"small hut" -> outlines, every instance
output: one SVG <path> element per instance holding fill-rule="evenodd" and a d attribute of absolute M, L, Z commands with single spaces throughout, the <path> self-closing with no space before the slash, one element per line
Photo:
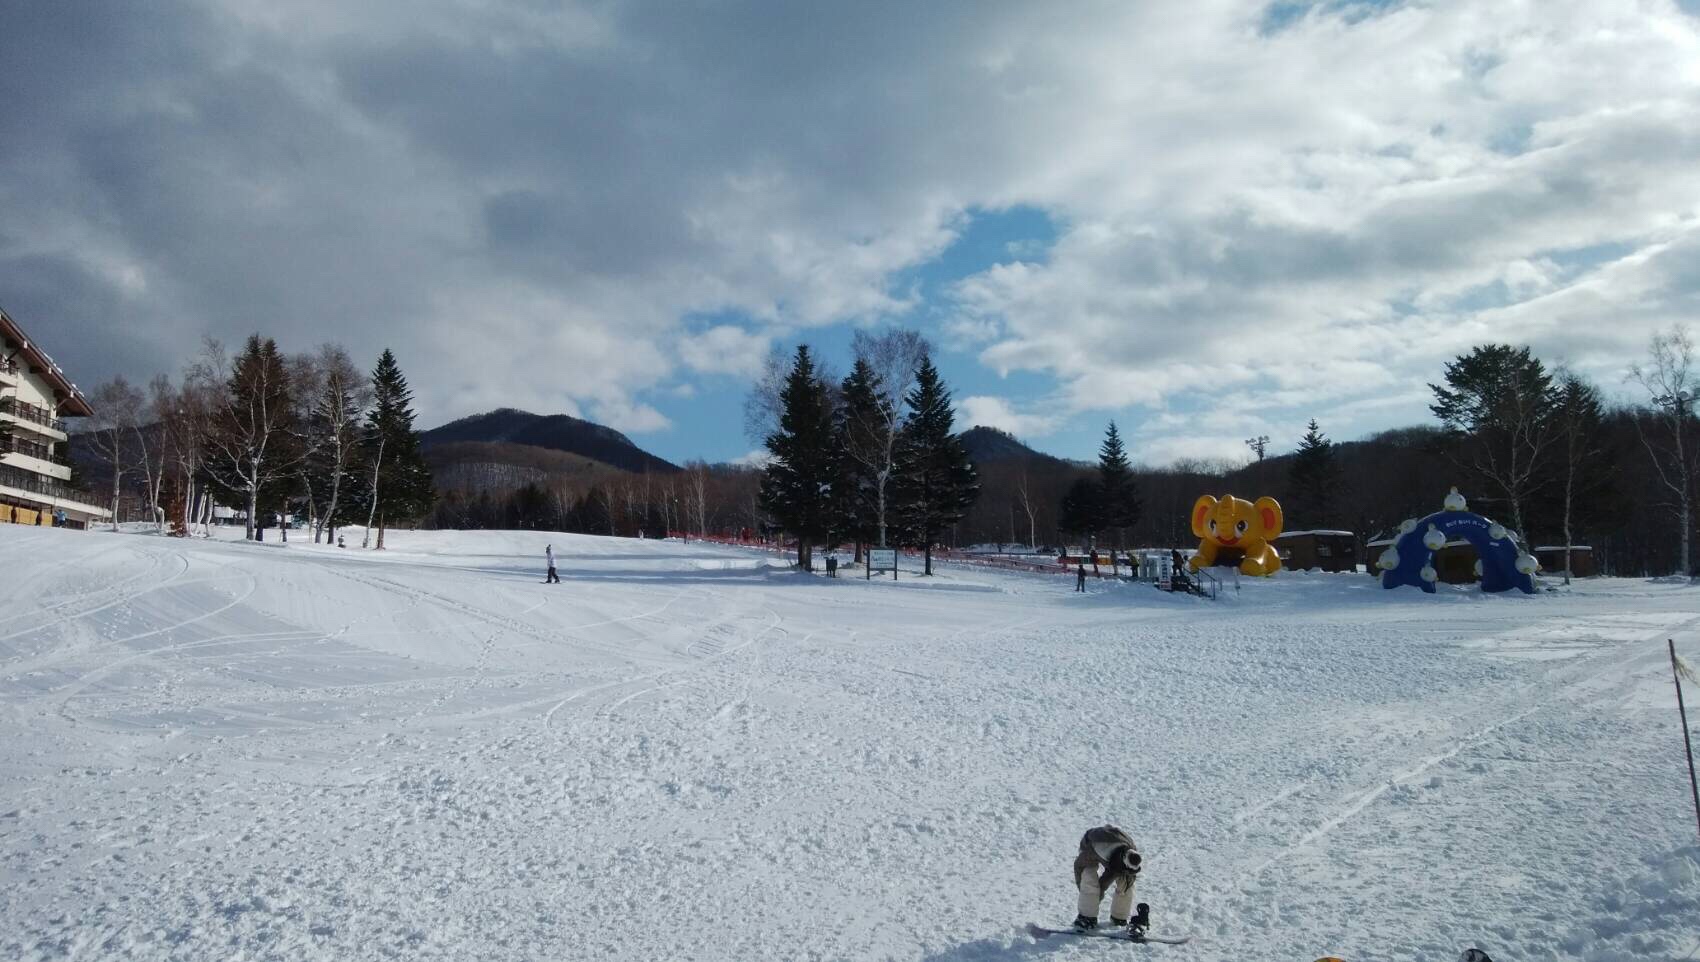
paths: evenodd
<path fill-rule="evenodd" d="M 1393 546 L 1397 537 L 1383 537 L 1368 541 L 1365 545 L 1364 562 L 1366 571 L 1373 577 L 1379 578 L 1381 573 L 1377 563 L 1382 553 Z"/>
<path fill-rule="evenodd" d="M 1355 571 L 1358 562 L 1355 532 L 1340 530 L 1285 531 L 1277 537 L 1275 545 L 1286 567 L 1296 570 L 1320 569 L 1327 572 Z"/>
<path fill-rule="evenodd" d="M 1597 571 L 1591 547 L 1583 545 L 1572 545 L 1570 549 L 1571 574 L 1575 577 L 1590 577 L 1596 575 Z M 1544 546 L 1533 549 L 1542 570 L 1549 574 L 1560 575 L 1565 571 L 1565 546 Z"/>

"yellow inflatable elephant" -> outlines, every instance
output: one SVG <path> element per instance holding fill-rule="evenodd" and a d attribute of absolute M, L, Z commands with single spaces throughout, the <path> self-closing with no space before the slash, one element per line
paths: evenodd
<path fill-rule="evenodd" d="M 1239 569 L 1244 575 L 1267 576 L 1279 570 L 1282 562 L 1271 543 L 1283 530 L 1283 512 L 1277 501 L 1270 497 L 1261 497 L 1254 503 L 1230 495 L 1220 499 L 1204 494 L 1196 501 L 1192 511 L 1191 522 L 1193 533 L 1202 539 L 1197 553 L 1190 559 L 1189 566 L 1194 570 L 1215 564 L 1220 551 L 1225 548 L 1244 551 Z"/>

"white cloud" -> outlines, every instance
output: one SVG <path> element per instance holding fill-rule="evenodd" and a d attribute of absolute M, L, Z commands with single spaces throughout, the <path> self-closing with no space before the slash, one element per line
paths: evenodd
<path fill-rule="evenodd" d="M 1057 414 L 1042 412 L 1019 412 L 1006 399 L 994 396 L 966 396 L 957 403 L 958 417 L 962 427 L 985 426 L 1000 429 L 1021 438 L 1041 437 L 1053 433 L 1061 420 Z"/>
<path fill-rule="evenodd" d="M 730 461 L 731 464 L 758 468 L 764 467 L 771 459 L 771 453 L 764 448 L 757 448 L 749 451 L 745 454 Z"/>
<path fill-rule="evenodd" d="M 592 419 L 599 423 L 623 432 L 641 433 L 662 430 L 671 426 L 670 420 L 648 404 L 634 403 L 624 398 L 617 398 L 596 403 L 592 409 Z"/>
<path fill-rule="evenodd" d="M 290 7 L 242 0 L 155 9 L 115 4 L 98 22 L 63 5 L 16 5 L 0 16 L 20 88 L 0 126 L 0 289 L 25 325 L 60 332 L 55 352 L 83 381 L 176 368 L 202 331 L 232 340 L 260 328 L 299 350 L 335 338 L 363 358 L 396 348 L 428 422 L 499 404 L 586 411 L 643 431 L 666 421 L 644 402 L 689 370 L 746 377 L 781 332 L 894 317 L 940 318 L 943 336 L 996 372 L 1031 371 L 1057 382 L 1043 412 L 981 396 L 976 413 L 1029 436 L 1113 409 L 1149 449 L 1193 450 L 1202 441 L 1168 413 L 1232 404 L 1280 429 L 1326 413 L 1335 437 L 1426 417 L 1419 393 L 1448 356 L 1483 340 L 1525 340 L 1608 381 L 1642 351 L 1649 331 L 1693 312 L 1700 191 L 1700 23 L 1666 0 L 1326 5 L 1264 37 L 1262 0 L 1095 4 L 1059 20 L 1048 7 L 838 5 L 790 19 L 765 8 L 454 3 L 420 11 L 397 0 Z M 922 313 L 913 273 L 959 237 L 967 210 L 1044 209 L 1060 231 L 1045 256 L 1014 238 L 1017 260 L 965 279 Z M 707 314 L 752 318 L 692 334 L 685 319 Z M 1210 432 L 1231 458 L 1238 439 Z"/>
<path fill-rule="evenodd" d="M 679 356 L 691 368 L 706 373 L 718 373 L 753 378 L 761 372 L 764 361 L 770 349 L 770 340 L 766 335 L 754 334 L 736 326 L 722 325 L 708 329 L 700 334 L 684 338 L 679 343 Z"/>

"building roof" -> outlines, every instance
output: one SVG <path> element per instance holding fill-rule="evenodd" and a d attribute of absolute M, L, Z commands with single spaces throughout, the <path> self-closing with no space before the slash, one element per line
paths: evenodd
<path fill-rule="evenodd" d="M 4 310 L 0 308 L 0 346 L 4 347 L 5 357 L 19 357 L 50 384 L 55 393 L 58 413 L 64 416 L 92 416 L 93 410 L 85 396 L 54 361 L 40 348 Z"/>

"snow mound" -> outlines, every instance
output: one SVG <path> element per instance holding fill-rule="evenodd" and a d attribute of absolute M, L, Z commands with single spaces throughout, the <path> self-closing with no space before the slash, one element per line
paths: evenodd
<path fill-rule="evenodd" d="M 1592 907 L 1599 915 L 1574 930 L 1561 946 L 1565 954 L 1595 962 L 1642 962 L 1653 959 L 1692 959 L 1700 949 L 1694 933 L 1694 920 L 1700 917 L 1700 846 L 1688 846 L 1665 854 L 1642 859 L 1642 870 L 1624 879 L 1607 879 Z"/>

